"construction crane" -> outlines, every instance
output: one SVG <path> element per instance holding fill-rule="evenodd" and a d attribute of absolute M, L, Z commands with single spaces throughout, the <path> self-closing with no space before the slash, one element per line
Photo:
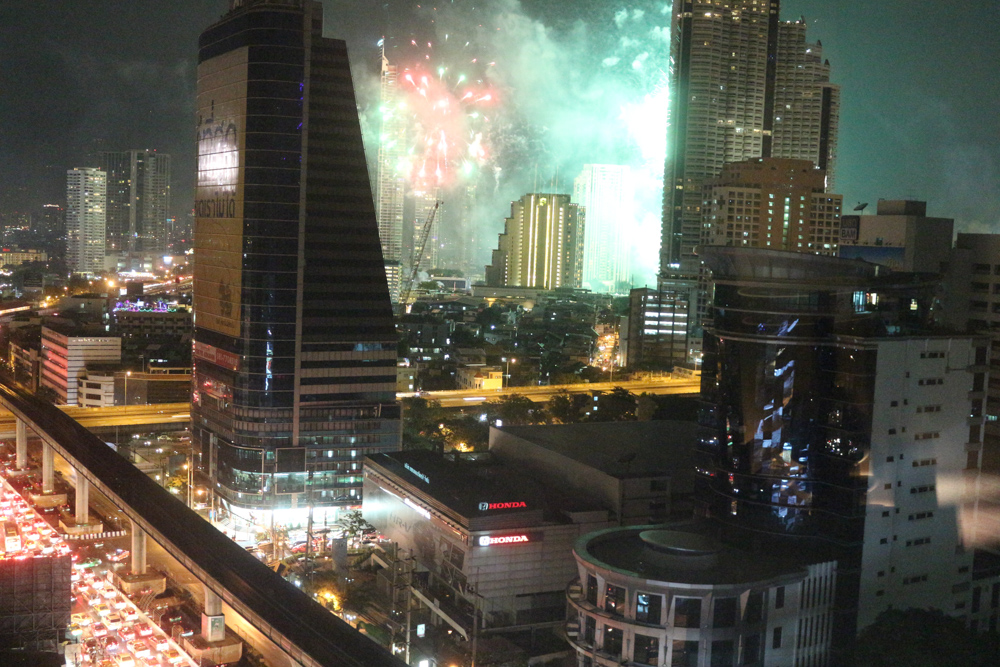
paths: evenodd
<path fill-rule="evenodd" d="M 443 200 L 436 200 L 434 205 L 428 214 L 421 231 L 419 238 L 415 240 L 410 262 L 411 268 L 410 274 L 400 287 L 400 298 L 398 304 L 400 316 L 405 313 L 412 290 L 426 246 L 438 209 L 443 204 Z"/>

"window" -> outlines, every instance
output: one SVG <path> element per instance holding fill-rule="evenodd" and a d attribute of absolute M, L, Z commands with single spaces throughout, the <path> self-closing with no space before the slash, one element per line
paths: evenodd
<path fill-rule="evenodd" d="M 672 640 L 672 655 L 670 663 L 671 667 L 697 667 L 698 663 L 698 641 L 676 640 Z"/>
<path fill-rule="evenodd" d="M 748 623 L 756 623 L 761 621 L 763 617 L 763 592 L 759 591 L 752 591 L 748 597 L 745 614 L 745 621 Z"/>
<path fill-rule="evenodd" d="M 918 386 L 924 386 L 943 385 L 943 378 L 923 378 L 918 380 Z"/>
<path fill-rule="evenodd" d="M 937 463 L 936 458 L 932 458 L 928 459 L 914 460 L 912 463 L 912 467 L 920 467 L 936 465 Z"/>
<path fill-rule="evenodd" d="M 929 511 L 923 512 L 908 515 L 908 520 L 912 521 L 916 520 L 920 520 L 928 518 L 932 518 L 934 515 L 933 511 Z"/>
<path fill-rule="evenodd" d="M 713 628 L 729 628 L 735 626 L 737 617 L 737 598 L 731 597 L 729 598 L 718 598 L 714 600 L 713 621 Z"/>
<path fill-rule="evenodd" d="M 745 637 L 744 644 L 744 648 L 742 665 L 751 665 L 756 663 L 760 660 L 761 638 L 760 634 L 753 634 Z"/>
<path fill-rule="evenodd" d="M 625 598 L 626 592 L 624 588 L 610 584 L 608 584 L 606 588 L 604 609 L 607 611 L 619 616 L 623 615 L 625 610 Z"/>
<path fill-rule="evenodd" d="M 928 579 L 928 574 L 923 574 L 910 577 L 903 578 L 902 583 L 904 585 L 908 585 L 922 582 L 926 582 Z"/>
<path fill-rule="evenodd" d="M 636 610 L 636 621 L 653 625 L 659 625 L 661 621 L 661 596 L 647 593 L 637 593 Z"/>
<path fill-rule="evenodd" d="M 712 642 L 710 662 L 711 667 L 732 667 L 734 655 L 734 642 L 731 640 L 717 640 Z"/>
<path fill-rule="evenodd" d="M 906 547 L 914 546 L 918 546 L 931 543 L 931 537 L 926 537 L 924 538 L 919 538 L 912 540 L 906 540 Z"/>
<path fill-rule="evenodd" d="M 584 641 L 590 646 L 594 646 L 595 642 L 596 628 L 596 619 L 592 616 L 586 616 L 584 635 Z"/>
<path fill-rule="evenodd" d="M 932 439 L 936 439 L 940 437 L 940 432 L 922 432 L 914 435 L 914 440 L 916 441 Z"/>
<path fill-rule="evenodd" d="M 655 665 L 659 665 L 659 645 L 658 638 L 638 634 L 635 635 L 634 644 L 633 661 L 640 664 Z"/>
<path fill-rule="evenodd" d="M 699 628 L 701 617 L 701 598 L 686 598 L 676 597 L 674 600 L 675 611 L 674 616 L 674 626 L 686 628 Z"/>
<path fill-rule="evenodd" d="M 603 641 L 603 651 L 617 658 L 621 656 L 623 637 L 623 630 L 609 626 L 605 626 Z"/>
<path fill-rule="evenodd" d="M 779 609 L 783 608 L 784 604 L 785 596 L 785 586 L 778 586 L 775 591 L 775 609 Z"/>
<path fill-rule="evenodd" d="M 782 627 L 777 627 L 773 629 L 772 638 L 772 648 L 775 649 L 781 648 L 782 638 Z"/>
<path fill-rule="evenodd" d="M 588 575 L 586 595 L 586 601 L 595 606 L 597 605 L 597 599 L 598 583 L 597 578 L 593 575 Z"/>
<path fill-rule="evenodd" d="M 929 485 L 926 485 L 911 487 L 910 492 L 912 494 L 931 492 L 935 491 L 936 487 L 933 483 Z"/>

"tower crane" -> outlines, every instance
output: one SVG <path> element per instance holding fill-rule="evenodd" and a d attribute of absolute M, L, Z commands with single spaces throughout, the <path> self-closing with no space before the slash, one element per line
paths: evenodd
<path fill-rule="evenodd" d="M 429 236 L 439 207 L 443 204 L 443 200 L 436 200 L 434 205 L 428 214 L 421 231 L 419 238 L 415 240 L 410 264 L 411 270 L 409 275 L 400 287 L 399 311 L 400 315 L 405 313 L 412 290 L 424 253 Z"/>

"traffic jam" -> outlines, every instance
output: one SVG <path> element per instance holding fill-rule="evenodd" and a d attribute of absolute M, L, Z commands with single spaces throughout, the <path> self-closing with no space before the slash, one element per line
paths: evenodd
<path fill-rule="evenodd" d="M 66 664 L 75 667 L 84 665 L 96 667 L 198 667 L 195 663 L 170 636 L 112 583 L 114 567 L 125 565 L 129 552 L 119 549 L 106 554 L 108 563 L 97 557 L 82 557 L 16 492 L 4 480 L 0 503 L 3 531 L 1 559 L 19 559 L 70 556 L 72 561 L 71 579 L 72 607 L 70 622 L 66 634 Z M 168 626 L 180 625 L 180 621 L 165 613 L 160 621 Z"/>

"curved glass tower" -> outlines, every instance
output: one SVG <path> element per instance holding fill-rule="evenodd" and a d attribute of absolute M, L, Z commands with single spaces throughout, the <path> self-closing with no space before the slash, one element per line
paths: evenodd
<path fill-rule="evenodd" d="M 201 35 L 199 46 L 197 117 L 198 165 L 196 196 L 194 300 L 195 319 L 192 433 L 219 495 L 232 506 L 262 510 L 314 506 L 348 506 L 360 504 L 361 461 L 366 453 L 399 449 L 399 413 L 395 398 L 396 338 L 345 42 L 322 37 L 322 8 L 319 2 L 234 0 L 230 11 Z"/>
<path fill-rule="evenodd" d="M 861 261 L 770 250 L 705 247 L 698 250 L 715 279 L 714 322 L 706 330 L 702 388 L 704 433 L 701 443 L 708 510 L 713 517 L 736 528 L 771 533 L 819 537 L 847 546 L 859 544 L 863 539 L 871 431 L 878 339 L 928 330 L 934 282 L 912 274 L 880 275 L 881 267 Z"/>

